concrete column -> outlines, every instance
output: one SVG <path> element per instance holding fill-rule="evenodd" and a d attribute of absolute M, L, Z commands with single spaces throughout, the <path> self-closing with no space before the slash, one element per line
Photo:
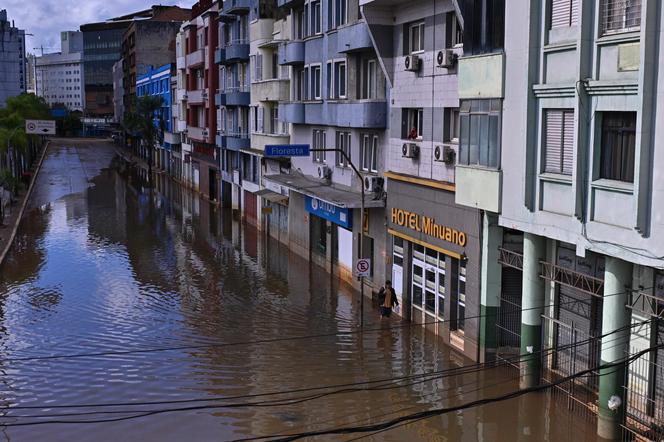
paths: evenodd
<path fill-rule="evenodd" d="M 545 302 L 545 282 L 540 276 L 540 261 L 546 257 L 546 239 L 529 233 L 524 233 L 523 256 L 522 314 L 521 339 L 520 385 L 522 389 L 538 385 L 540 381 L 542 341 L 542 315 Z"/>
<path fill-rule="evenodd" d="M 498 311 L 500 304 L 500 297 L 502 285 L 502 265 L 498 262 L 499 254 L 498 248 L 502 245 L 503 235 L 502 229 L 498 224 L 497 216 L 485 212 L 483 218 L 481 269 L 481 282 L 480 329 L 479 339 L 480 343 L 480 362 L 493 361 L 496 354 L 497 340 L 496 324 Z"/>
<path fill-rule="evenodd" d="M 630 310 L 625 307 L 628 300 L 627 288 L 631 287 L 632 275 L 632 264 L 616 258 L 606 257 L 604 283 L 604 294 L 602 316 L 602 335 L 608 335 L 602 339 L 601 352 L 601 366 L 625 359 L 629 348 L 630 331 L 628 328 L 631 318 Z M 609 440 L 618 440 L 622 437 L 620 425 L 625 421 L 625 397 L 623 388 L 626 372 L 626 364 L 622 363 L 617 366 L 600 370 L 599 391 L 599 415 L 597 432 L 599 436 Z M 608 406 L 614 396 L 620 399 L 621 404 L 612 411 Z"/>

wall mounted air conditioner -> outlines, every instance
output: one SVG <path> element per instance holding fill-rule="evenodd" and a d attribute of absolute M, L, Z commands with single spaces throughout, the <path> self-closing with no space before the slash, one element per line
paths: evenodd
<path fill-rule="evenodd" d="M 455 163 L 456 153 L 452 146 L 448 145 L 437 145 L 434 149 L 434 160 L 438 162 L 443 162 L 448 165 L 452 165 Z"/>
<path fill-rule="evenodd" d="M 332 169 L 326 165 L 322 165 L 318 166 L 318 178 L 326 180 L 330 180 L 332 175 Z"/>
<path fill-rule="evenodd" d="M 402 156 L 406 158 L 410 158 L 415 159 L 419 157 L 419 150 L 420 150 L 418 145 L 414 143 L 404 143 L 402 147 Z"/>
<path fill-rule="evenodd" d="M 457 59 L 457 55 L 453 51 L 452 49 L 445 49 L 441 50 L 437 53 L 437 57 L 436 59 L 438 67 L 443 68 L 449 68 L 453 67 L 456 63 Z"/>
<path fill-rule="evenodd" d="M 364 176 L 364 188 L 365 192 L 376 193 L 382 190 L 384 182 L 383 178 L 378 176 Z"/>
<path fill-rule="evenodd" d="M 410 55 L 405 57 L 404 64 L 405 70 L 415 72 L 419 71 L 421 62 L 420 58 L 416 55 Z"/>

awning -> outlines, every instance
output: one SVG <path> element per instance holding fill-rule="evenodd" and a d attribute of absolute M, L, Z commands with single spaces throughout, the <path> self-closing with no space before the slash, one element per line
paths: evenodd
<path fill-rule="evenodd" d="M 269 189 L 263 189 L 255 193 L 256 196 L 259 196 L 271 202 L 279 204 L 287 205 L 289 197 L 275 192 Z"/>
<path fill-rule="evenodd" d="M 321 200 L 341 208 L 361 208 L 361 193 L 346 186 L 334 185 L 327 184 L 319 180 L 301 175 L 280 174 L 265 176 L 264 179 L 288 188 L 293 191 Z M 376 199 L 376 195 L 368 192 L 365 196 L 364 208 L 380 208 L 385 207 L 385 202 L 383 198 Z"/>

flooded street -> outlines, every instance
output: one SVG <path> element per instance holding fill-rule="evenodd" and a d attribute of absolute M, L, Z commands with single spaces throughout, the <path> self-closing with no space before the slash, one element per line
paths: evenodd
<path fill-rule="evenodd" d="M 366 332 L 358 333 L 358 295 L 277 243 L 161 177 L 156 190 L 151 192 L 141 173 L 121 166 L 112 145 L 97 141 L 60 140 L 52 143 L 15 244 L 0 274 L 0 339 L 2 438 L 13 441 L 222 441 L 380 423 L 410 413 L 464 403 L 519 388 L 513 369 L 482 369 L 448 349 L 437 336 L 395 318 L 381 323 L 372 306 L 365 319 Z M 569 413 L 565 404 L 541 393 L 402 425 L 388 431 L 325 436 L 315 440 L 345 440 L 446 441 L 595 440 L 595 425 Z"/>

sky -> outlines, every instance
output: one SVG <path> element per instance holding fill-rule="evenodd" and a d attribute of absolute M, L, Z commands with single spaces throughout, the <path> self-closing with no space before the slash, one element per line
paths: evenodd
<path fill-rule="evenodd" d="M 60 48 L 60 32 L 68 30 L 79 30 L 80 24 L 103 21 L 110 18 L 149 8 L 152 4 L 175 5 L 189 8 L 197 0 L 0 0 L 0 9 L 7 9 L 8 19 L 14 21 L 16 26 L 34 35 L 27 38 L 26 51 L 41 56 L 41 49 L 32 49 L 44 46 L 44 53 L 58 52 Z"/>

